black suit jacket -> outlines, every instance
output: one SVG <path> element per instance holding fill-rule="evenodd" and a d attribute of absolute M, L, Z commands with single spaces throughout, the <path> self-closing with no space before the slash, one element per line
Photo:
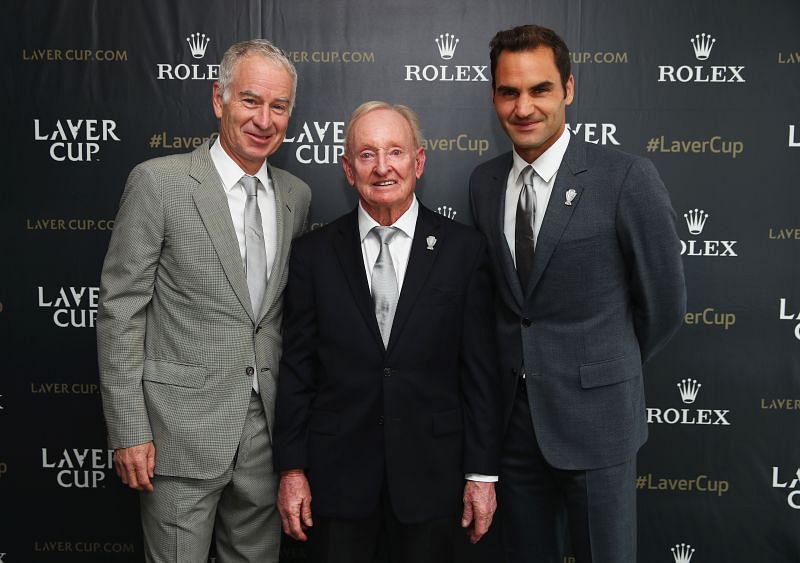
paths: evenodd
<path fill-rule="evenodd" d="M 611 466 L 631 458 L 647 437 L 642 366 L 670 337 L 680 325 L 685 309 L 686 294 L 675 217 L 667 192 L 652 163 L 646 159 L 580 141 L 573 136 L 561 163 L 539 234 L 527 291 L 523 293 L 503 231 L 504 197 L 513 155 L 509 152 L 477 167 L 470 178 L 471 204 L 477 227 L 487 236 L 497 290 L 497 326 L 505 416 L 508 421 L 523 364 L 534 430 L 542 452 L 551 465 L 564 469 L 586 469 Z"/>
<path fill-rule="evenodd" d="M 421 522 L 453 514 L 459 509 L 466 473 L 497 474 L 499 407 L 490 272 L 485 239 L 479 232 L 438 215 L 420 205 L 414 240 L 387 349 L 381 340 L 363 264 L 356 210 L 294 242 L 285 301 L 284 351 L 280 367 L 274 447 L 276 469 L 305 468 L 310 483 L 313 514 L 339 518 L 362 518 L 377 508 L 384 479 L 397 517 L 405 523 Z M 432 249 L 428 249 L 427 237 L 436 237 Z"/>

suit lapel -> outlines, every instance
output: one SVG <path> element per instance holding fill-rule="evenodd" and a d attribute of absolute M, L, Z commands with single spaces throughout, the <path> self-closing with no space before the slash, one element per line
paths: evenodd
<path fill-rule="evenodd" d="M 389 354 L 396 343 L 424 285 L 443 245 L 447 245 L 447 240 L 441 240 L 440 225 L 441 218 L 420 204 L 419 211 L 407 267 L 392 326 L 387 352 Z M 427 243 L 428 236 L 436 239 L 433 245 Z M 429 246 L 433 246 L 430 250 Z"/>
<path fill-rule="evenodd" d="M 581 200 L 581 194 L 584 188 L 579 181 L 578 175 L 586 170 L 586 163 L 585 146 L 573 136 L 570 142 L 558 171 L 551 195 L 537 241 L 530 278 L 527 286 L 526 299 L 530 297 L 539 281 L 565 229 Z M 568 198 L 566 193 L 570 190 L 574 190 L 574 196 L 569 198 L 571 205 L 566 204 Z"/>
<path fill-rule="evenodd" d="M 357 210 L 353 210 L 341 223 L 334 239 L 334 246 L 344 275 L 350 288 L 354 300 L 360 312 L 379 346 L 383 349 L 383 344 L 376 318 L 365 270 L 358 227 Z"/>
<path fill-rule="evenodd" d="M 194 151 L 189 175 L 199 183 L 192 193 L 193 199 L 227 277 L 235 293 L 252 320 L 254 320 L 244 269 L 226 195 L 223 187 L 209 155 L 208 144 Z"/>
<path fill-rule="evenodd" d="M 516 270 L 515 263 L 506 239 L 504 230 L 505 218 L 505 206 L 506 188 L 508 177 L 513 161 L 510 153 L 508 153 L 508 159 L 495 169 L 492 174 L 493 181 L 490 205 L 492 206 L 489 214 L 492 222 L 490 226 L 490 244 L 496 245 L 496 254 L 507 283 L 505 288 L 500 288 L 507 296 L 507 303 L 510 297 L 519 309 L 523 306 L 524 300 L 523 290 Z"/>
<path fill-rule="evenodd" d="M 287 264 L 288 253 L 281 250 L 289 246 L 292 239 L 293 217 L 293 208 L 292 185 L 288 182 L 280 182 L 272 167 L 268 164 L 268 172 L 275 196 L 276 222 L 276 231 L 275 254 L 273 264 L 262 305 L 262 310 L 255 315 L 257 323 L 265 315 L 274 302 L 278 295 L 279 281 Z"/>

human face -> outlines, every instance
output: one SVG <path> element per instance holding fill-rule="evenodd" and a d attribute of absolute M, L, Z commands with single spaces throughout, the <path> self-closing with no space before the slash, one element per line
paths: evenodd
<path fill-rule="evenodd" d="M 221 145 L 228 155 L 247 173 L 253 175 L 257 172 L 266 158 L 277 150 L 283 141 L 288 125 L 292 86 L 292 78 L 284 68 L 259 55 L 249 55 L 241 59 L 235 67 L 225 101 L 218 83 L 213 84 L 213 106 L 216 117 L 220 120 L 219 133 Z"/>
<path fill-rule="evenodd" d="M 422 176 L 425 162 L 424 148 L 416 146 L 410 125 L 402 115 L 395 111 L 387 109 L 377 109 L 363 115 L 351 127 L 350 154 L 343 156 L 343 166 L 348 181 L 358 191 L 362 205 L 369 215 L 383 225 L 391 225 L 410 207 L 417 180 Z"/>
<path fill-rule="evenodd" d="M 529 163 L 534 161 L 558 139 L 565 127 L 565 108 L 572 103 L 574 91 L 574 80 L 571 74 L 566 84 L 566 92 L 562 85 L 552 49 L 544 45 L 535 49 L 517 52 L 501 51 L 495 72 L 495 87 L 493 93 L 493 104 L 502 126 L 511 139 L 518 154 Z"/>

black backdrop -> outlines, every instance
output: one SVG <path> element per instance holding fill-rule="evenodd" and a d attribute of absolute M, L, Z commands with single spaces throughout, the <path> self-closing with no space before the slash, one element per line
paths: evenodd
<path fill-rule="evenodd" d="M 210 104 L 212 81 L 226 46 L 249 37 L 268 37 L 291 54 L 299 73 L 298 100 L 286 143 L 271 160 L 309 182 L 313 189 L 312 228 L 349 210 L 356 201 L 339 168 L 344 122 L 358 103 L 375 98 L 408 104 L 421 114 L 429 160 L 418 194 L 427 205 L 470 224 L 466 181 L 474 165 L 510 148 L 490 105 L 488 42 L 496 30 L 531 21 L 557 29 L 572 49 L 577 96 L 567 115 L 571 129 L 584 138 L 653 158 L 669 189 L 680 223 L 689 296 L 685 327 L 645 370 L 651 435 L 639 458 L 640 563 L 800 562 L 800 194 L 797 181 L 800 150 L 800 4 L 792 0 L 635 1 L 523 0 L 512 2 L 406 0 L 402 2 L 267 0 L 191 1 L 29 0 L 2 5 L 4 109 L 0 314 L 2 357 L 0 384 L 0 561 L 138 561 L 142 559 L 136 497 L 117 482 L 106 446 L 97 385 L 94 324 L 100 268 L 125 178 L 133 165 L 147 158 L 190 149 L 217 128 Z M 302 549 L 286 542 L 282 561 L 304 561 Z"/>

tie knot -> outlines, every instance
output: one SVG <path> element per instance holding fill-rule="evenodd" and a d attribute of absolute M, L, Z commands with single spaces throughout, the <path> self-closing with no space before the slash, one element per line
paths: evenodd
<path fill-rule="evenodd" d="M 535 171 L 531 165 L 529 165 L 523 169 L 521 176 L 522 176 L 523 184 L 527 186 L 532 186 L 533 184 Z"/>
<path fill-rule="evenodd" d="M 398 232 L 398 231 L 395 227 L 387 226 L 375 226 L 372 230 L 376 235 L 379 239 L 382 245 L 389 244 Z"/>
<path fill-rule="evenodd" d="M 248 196 L 257 196 L 257 186 L 259 181 L 258 178 L 251 176 L 245 175 L 241 178 L 240 182 L 244 188 Z"/>

